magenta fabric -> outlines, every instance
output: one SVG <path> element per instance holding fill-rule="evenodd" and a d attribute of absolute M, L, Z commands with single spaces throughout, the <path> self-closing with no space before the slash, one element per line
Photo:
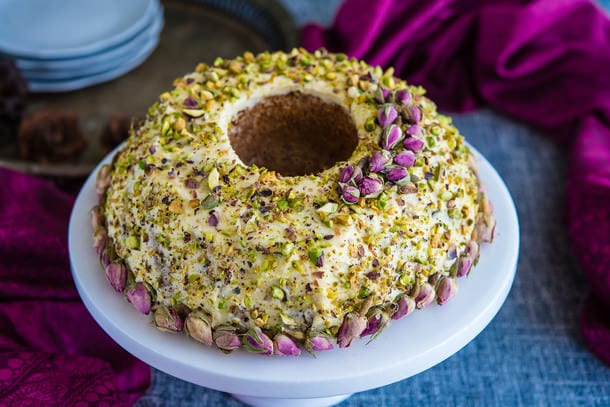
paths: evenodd
<path fill-rule="evenodd" d="M 395 68 L 397 75 L 426 88 L 430 97 L 444 110 L 461 111 L 487 106 L 543 129 L 547 135 L 570 149 L 567 183 L 567 225 L 574 249 L 591 284 L 592 295 L 583 308 L 581 325 L 586 343 L 599 358 L 610 365 L 610 20 L 603 10 L 589 0 L 377 0 L 347 0 L 340 9 L 332 26 L 327 29 L 312 25 L 304 27 L 301 38 L 306 49 L 313 50 L 323 46 L 331 51 L 342 52 L 375 65 Z"/>
<path fill-rule="evenodd" d="M 79 297 L 71 277 L 67 243 L 68 221 L 74 198 L 60 191 L 49 182 L 0 168 L 0 406 L 74 406 L 85 405 L 114 406 L 131 405 L 150 386 L 151 368 L 129 355 L 104 333 L 88 313 Z"/>

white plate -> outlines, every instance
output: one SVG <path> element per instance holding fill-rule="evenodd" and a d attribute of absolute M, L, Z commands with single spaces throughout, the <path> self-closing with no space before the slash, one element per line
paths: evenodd
<path fill-rule="evenodd" d="M 147 43 L 134 55 L 119 66 L 97 74 L 64 80 L 28 80 L 28 87 L 30 91 L 35 93 L 56 92 L 63 92 L 72 91 L 112 80 L 123 75 L 142 64 L 152 53 L 158 44 L 159 38 L 155 36 Z"/>
<path fill-rule="evenodd" d="M 117 44 L 133 36 L 142 29 L 158 7 L 158 0 L 26 0 L 0 0 L 0 51 L 17 57 L 46 58 L 64 58 L 80 56 L 99 51 Z"/>
<path fill-rule="evenodd" d="M 36 69 L 22 69 L 21 71 L 28 81 L 44 81 L 48 80 L 57 81 L 69 81 L 83 77 L 99 75 L 105 72 L 119 68 L 127 64 L 144 49 L 148 47 L 152 42 L 156 42 L 163 26 L 163 16 L 161 12 L 151 23 L 150 26 L 137 36 L 134 40 L 120 47 L 114 48 L 107 53 L 96 54 L 95 57 L 99 62 L 91 64 L 88 60 L 81 66 L 70 68 L 54 68 L 47 63 L 40 63 Z M 18 60 L 17 65 L 20 65 Z"/>
<path fill-rule="evenodd" d="M 47 59 L 19 58 L 15 59 L 15 63 L 25 75 L 34 76 L 51 72 L 82 72 L 93 69 L 122 60 L 134 54 L 145 44 L 158 35 L 163 25 L 163 9 L 159 8 L 158 10 L 147 23 L 145 27 L 132 38 L 122 43 L 115 47 L 109 48 L 97 53 L 75 58 L 57 59 Z"/>
<path fill-rule="evenodd" d="M 409 377 L 432 367 L 458 351 L 480 333 L 496 314 L 505 300 L 515 276 L 519 247 L 519 225 L 513 201 L 501 178 L 488 162 L 477 153 L 480 159 L 480 175 L 495 209 L 497 221 L 497 236 L 493 244 L 483 246 L 480 261 L 469 277 L 459 279 L 459 292 L 451 301 L 442 307 L 435 304 L 395 322 L 374 341 L 366 346 L 366 340 L 356 340 L 349 349 L 320 352 L 315 359 L 305 353 L 300 357 L 266 357 L 239 350 L 227 356 L 215 348 L 207 348 L 182 334 L 172 334 L 158 331 L 151 322 L 151 318 L 140 314 L 108 284 L 91 243 L 92 232 L 88 212 L 97 202 L 94 186 L 96 169 L 85 183 L 74 205 L 69 226 L 69 250 L 73 276 L 78 290 L 88 310 L 104 330 L 130 353 L 166 373 L 199 385 L 236 394 L 240 399 L 255 405 L 278 406 L 286 404 L 289 397 L 291 405 L 327 405 L 338 402 L 348 394 L 383 386 Z M 109 155 L 104 162 L 112 160 Z"/>

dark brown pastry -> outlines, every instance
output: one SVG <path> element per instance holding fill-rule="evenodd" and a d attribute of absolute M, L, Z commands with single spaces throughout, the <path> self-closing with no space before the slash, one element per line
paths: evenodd
<path fill-rule="evenodd" d="M 136 119 L 132 117 L 119 113 L 113 113 L 107 121 L 105 128 L 104 128 L 100 137 L 100 145 L 105 152 L 108 152 L 112 150 L 129 136 L 129 133 L 132 123 L 136 124 Z"/>
<path fill-rule="evenodd" d="M 17 129 L 22 118 L 26 103 L 27 93 L 27 83 L 12 60 L 5 57 L 0 57 L 0 146 L 14 143 L 17 137 Z"/>
<path fill-rule="evenodd" d="M 72 162 L 76 161 L 86 147 L 87 142 L 80 129 L 76 115 L 70 112 L 65 112 L 53 107 L 38 111 L 32 115 L 24 118 L 19 129 L 18 139 L 19 153 L 23 159 L 44 163 Z"/>

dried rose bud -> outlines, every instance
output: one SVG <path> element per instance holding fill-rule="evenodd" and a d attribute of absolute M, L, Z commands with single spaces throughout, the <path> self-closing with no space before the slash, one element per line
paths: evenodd
<path fill-rule="evenodd" d="M 394 148 L 403 138 L 403 133 L 400 127 L 395 125 L 391 125 L 383 130 L 380 142 L 380 146 L 385 150 L 390 150 Z"/>
<path fill-rule="evenodd" d="M 353 166 L 349 165 L 342 169 L 339 179 L 339 182 L 345 184 L 356 184 L 361 180 L 363 176 L 361 168 L 358 166 Z"/>
<path fill-rule="evenodd" d="M 387 169 L 386 173 L 386 177 L 388 181 L 392 182 L 398 185 L 404 185 L 410 182 L 410 175 L 407 169 L 401 166 L 392 166 Z"/>
<path fill-rule="evenodd" d="M 456 275 L 459 277 L 463 277 L 468 275 L 471 269 L 472 265 L 472 261 L 469 257 L 468 255 L 463 255 L 458 258 L 457 263 L 457 270 Z"/>
<path fill-rule="evenodd" d="M 211 326 L 206 315 L 200 312 L 191 312 L 185 320 L 184 326 L 186 333 L 194 339 L 210 347 L 213 343 L 213 338 Z"/>
<path fill-rule="evenodd" d="M 435 291 L 433 287 L 428 283 L 424 283 L 419 289 L 419 291 L 415 299 L 415 304 L 417 309 L 422 309 L 429 305 L 434 301 L 435 297 Z"/>
<path fill-rule="evenodd" d="M 157 328 L 163 331 L 174 332 L 181 332 L 183 329 L 183 322 L 181 318 L 176 311 L 172 308 L 167 307 L 163 305 L 159 305 L 155 310 L 154 315 L 154 320 Z"/>
<path fill-rule="evenodd" d="M 105 220 L 101 210 L 101 208 L 98 204 L 91 209 L 90 214 L 91 225 L 94 230 L 96 230 L 98 226 L 104 226 Z"/>
<path fill-rule="evenodd" d="M 404 167 L 412 167 L 415 161 L 415 157 L 414 152 L 406 150 L 408 151 L 403 151 L 394 156 L 394 163 Z"/>
<path fill-rule="evenodd" d="M 476 233 L 477 241 L 480 242 L 491 243 L 495 237 L 496 221 L 492 214 L 488 213 L 479 214 L 476 226 Z"/>
<path fill-rule="evenodd" d="M 100 196 L 104 194 L 106 190 L 109 186 L 111 182 L 111 169 L 109 164 L 104 164 L 100 169 L 96 177 L 95 190 L 98 196 Z"/>
<path fill-rule="evenodd" d="M 391 160 L 391 154 L 385 150 L 380 151 L 375 151 L 371 157 L 369 161 L 369 172 L 379 172 L 383 171 L 385 167 Z"/>
<path fill-rule="evenodd" d="M 126 282 L 126 266 L 122 263 L 114 262 L 105 267 L 105 274 L 112 287 L 118 292 L 122 292 L 125 288 Z"/>
<path fill-rule="evenodd" d="M 398 90 L 395 94 L 395 101 L 403 105 L 406 105 L 410 103 L 412 99 L 411 94 L 408 89 L 401 89 L 403 90 Z"/>
<path fill-rule="evenodd" d="M 344 348 L 349 347 L 354 339 L 360 336 L 361 333 L 366 329 L 368 321 L 366 317 L 356 314 L 348 313 L 345 317 L 343 322 L 338 332 L 337 337 L 337 342 L 340 348 Z"/>
<path fill-rule="evenodd" d="M 238 335 L 236 333 L 234 328 L 221 326 L 214 330 L 213 335 L 213 340 L 215 345 L 221 350 L 226 353 L 230 352 L 241 347 L 241 342 Z"/>
<path fill-rule="evenodd" d="M 301 353 L 301 351 L 295 342 L 288 336 L 284 334 L 279 334 L 274 337 L 274 345 L 275 353 L 279 355 L 288 356 L 299 356 Z"/>
<path fill-rule="evenodd" d="M 106 244 L 101 250 L 99 254 L 100 264 L 105 268 L 111 263 L 115 261 L 117 258 L 116 252 L 115 252 L 114 248 L 110 242 L 106 242 Z"/>
<path fill-rule="evenodd" d="M 470 241 L 467 245 L 465 250 L 462 254 L 458 259 L 457 266 L 457 277 L 463 277 L 468 275 L 473 265 L 478 261 L 479 255 L 479 244 L 475 241 Z"/>
<path fill-rule="evenodd" d="M 420 122 L 421 120 L 421 111 L 419 107 L 417 106 L 411 106 L 410 110 L 410 114 L 412 122 L 416 124 Z"/>
<path fill-rule="evenodd" d="M 149 291 L 143 283 L 137 283 L 134 287 L 127 290 L 127 298 L 130 303 L 140 312 L 145 315 L 147 315 L 150 313 L 152 300 L 151 295 Z"/>
<path fill-rule="evenodd" d="M 391 319 L 396 320 L 400 319 L 408 315 L 415 310 L 416 306 L 414 299 L 410 297 L 405 295 L 401 295 L 397 300 L 394 305 L 394 311 L 391 316 Z"/>
<path fill-rule="evenodd" d="M 381 309 L 373 309 L 367 319 L 367 326 L 364 330 L 360 335 L 362 337 L 373 335 L 372 339 L 376 338 L 388 325 L 390 320 L 389 316 Z"/>
<path fill-rule="evenodd" d="M 444 304 L 456 294 L 458 286 L 454 278 L 443 278 L 437 283 L 436 298 L 437 302 L 440 306 Z"/>
<path fill-rule="evenodd" d="M 107 232 L 106 228 L 102 226 L 98 226 L 95 230 L 93 237 L 93 246 L 95 249 L 97 254 L 100 255 L 104 250 L 107 244 L 108 238 Z"/>
<path fill-rule="evenodd" d="M 397 119 L 398 113 L 392 104 L 386 103 L 383 108 L 379 110 L 377 117 L 379 123 L 382 128 L 389 126 Z"/>
<path fill-rule="evenodd" d="M 341 198 L 344 202 L 348 204 L 352 204 L 358 202 L 358 201 L 360 197 L 360 190 L 356 187 L 349 185 L 347 185 L 342 188 L 341 193 Z"/>
<path fill-rule="evenodd" d="M 382 178 L 375 174 L 370 174 L 362 179 L 360 183 L 359 188 L 361 195 L 367 198 L 373 198 L 379 196 L 383 189 L 384 184 Z"/>
<path fill-rule="evenodd" d="M 322 334 L 315 336 L 311 336 L 307 338 L 304 345 L 307 350 L 311 352 L 314 351 L 321 351 L 332 350 L 334 347 L 331 342 L 330 339 Z"/>
<path fill-rule="evenodd" d="M 419 133 L 421 129 L 419 125 L 415 124 L 410 126 L 409 126 L 406 131 L 406 132 L 408 135 L 413 136 L 419 134 Z"/>
<path fill-rule="evenodd" d="M 392 93 L 389 89 L 385 88 L 378 88 L 375 94 L 375 101 L 380 104 L 383 104 L 387 102 L 391 102 L 392 97 Z"/>
<path fill-rule="evenodd" d="M 251 352 L 258 353 L 265 355 L 269 355 L 273 354 L 274 346 L 273 348 L 273 343 L 269 337 L 260 330 L 260 328 L 253 328 L 248 331 L 242 338 L 242 343 L 247 350 Z"/>
<path fill-rule="evenodd" d="M 421 150 L 424 144 L 425 143 L 421 140 L 413 137 L 409 137 L 404 140 L 403 144 L 407 150 L 414 151 L 412 152 L 417 152 Z"/>

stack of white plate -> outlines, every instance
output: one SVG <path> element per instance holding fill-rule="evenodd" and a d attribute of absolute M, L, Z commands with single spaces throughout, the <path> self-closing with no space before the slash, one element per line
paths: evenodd
<path fill-rule="evenodd" d="M 0 54 L 13 58 L 27 80 L 31 92 L 60 92 L 78 89 L 111 80 L 122 75 L 140 65 L 156 49 L 163 24 L 163 10 L 158 0 L 0 0 Z"/>

